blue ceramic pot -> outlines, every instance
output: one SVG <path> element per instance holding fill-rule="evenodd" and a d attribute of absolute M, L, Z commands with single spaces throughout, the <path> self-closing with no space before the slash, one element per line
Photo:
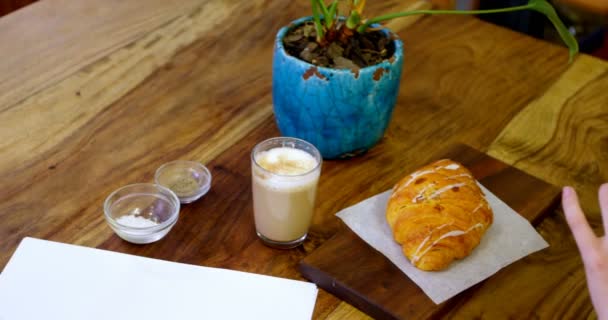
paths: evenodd
<path fill-rule="evenodd" d="M 343 158 L 363 153 L 376 144 L 382 137 L 389 123 L 398 93 L 403 61 L 403 44 L 399 39 L 394 40 L 395 52 L 392 58 L 376 65 L 360 69 L 358 74 L 350 70 L 318 67 L 290 55 L 285 51 L 282 39 L 290 29 L 312 19 L 307 17 L 295 21 L 290 25 L 279 30 L 275 40 L 273 64 L 273 102 L 275 117 L 282 135 L 300 138 L 313 144 L 318 148 L 325 159 Z M 384 32 L 389 36 L 389 31 L 385 29 Z"/>

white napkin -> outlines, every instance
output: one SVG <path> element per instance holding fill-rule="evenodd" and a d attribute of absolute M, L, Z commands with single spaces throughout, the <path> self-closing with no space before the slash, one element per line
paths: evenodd
<path fill-rule="evenodd" d="M 472 286 L 491 276 L 504 267 L 534 252 L 548 247 L 548 243 L 538 234 L 531 224 L 479 183 L 494 213 L 494 221 L 483 237 L 478 247 L 465 259 L 455 261 L 446 270 L 430 272 L 422 271 L 413 266 L 402 253 L 401 246 L 394 241 L 392 232 L 385 218 L 385 212 L 391 191 L 379 194 L 341 211 L 337 215 L 360 237 L 374 248 L 382 253 L 390 260 L 424 291 L 434 303 L 439 304 Z"/>
<path fill-rule="evenodd" d="M 214 319 L 311 319 L 318 291 L 314 284 L 306 282 L 230 270 L 177 263 L 108 251 L 30 238 L 24 238 L 0 276 L 0 320 L 82 320 L 133 320 L 137 319 L 154 320 L 178 319 L 183 320 Z"/>

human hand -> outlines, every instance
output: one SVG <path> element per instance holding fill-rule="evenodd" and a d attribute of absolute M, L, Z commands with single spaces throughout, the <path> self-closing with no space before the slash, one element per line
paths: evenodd
<path fill-rule="evenodd" d="M 568 224 L 574 236 L 584 264 L 587 282 L 593 305 L 600 320 L 608 320 L 608 236 L 598 237 L 590 227 L 580 206 L 577 195 L 573 188 L 569 187 L 564 187 L 562 194 L 562 204 Z M 608 184 L 603 184 L 599 190 L 599 199 L 605 233 L 608 230 Z"/>

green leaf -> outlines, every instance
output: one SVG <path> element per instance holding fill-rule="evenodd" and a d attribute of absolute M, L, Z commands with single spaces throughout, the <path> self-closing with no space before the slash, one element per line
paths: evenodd
<path fill-rule="evenodd" d="M 361 17 L 357 11 L 353 10 L 352 10 L 349 17 L 347 19 L 346 23 L 346 27 L 350 29 L 354 29 L 357 27 L 361 20 Z"/>
<path fill-rule="evenodd" d="M 323 0 L 315 0 L 317 3 L 317 7 L 320 8 L 321 12 L 323 15 L 323 20 L 327 29 L 330 29 L 333 24 L 334 19 L 334 15 L 330 13 L 330 11 Z"/>
<path fill-rule="evenodd" d="M 337 10 L 338 0 L 334 0 L 331 4 L 328 10 L 329 11 L 328 15 L 333 18 L 334 17 L 336 16 Z"/>
<path fill-rule="evenodd" d="M 334 23 L 334 22 L 336 15 L 338 0 L 334 0 L 327 9 L 327 11 L 324 15 L 324 19 L 325 23 L 327 29 L 331 29 Z"/>
<path fill-rule="evenodd" d="M 329 12 L 327 7 L 324 2 L 324 0 L 316 0 L 319 8 L 321 9 L 321 11 L 325 18 L 329 15 Z"/>
<path fill-rule="evenodd" d="M 357 27 L 357 32 L 364 32 L 372 24 L 377 23 L 399 17 L 404 17 L 412 15 L 421 14 L 437 15 L 442 14 L 458 15 L 479 14 L 489 14 L 507 12 L 511 12 L 523 10 L 533 10 L 541 13 L 547 17 L 552 23 L 569 49 L 569 61 L 572 62 L 575 55 L 579 52 L 579 48 L 577 40 L 569 32 L 567 28 L 560 19 L 553 7 L 550 3 L 545 0 L 530 0 L 526 5 L 517 6 L 497 9 L 483 10 L 417 10 L 393 13 L 380 16 L 368 19 L 362 24 Z"/>
<path fill-rule="evenodd" d="M 317 35 L 316 38 L 317 42 L 321 42 L 324 36 L 324 31 L 320 21 L 320 16 L 318 10 L 318 4 L 317 0 L 311 0 L 311 4 L 312 8 L 313 16 L 314 23 Z"/>
<path fill-rule="evenodd" d="M 364 32 L 370 25 L 384 21 L 400 17 L 404 17 L 414 15 L 424 14 L 433 15 L 461 15 L 484 14 L 511 12 L 522 10 L 530 9 L 530 3 L 525 5 L 505 8 L 498 9 L 482 10 L 430 10 L 426 9 L 420 10 L 414 10 L 387 14 L 369 19 L 367 19 L 365 23 L 360 25 L 357 29 L 358 32 Z"/>
<path fill-rule="evenodd" d="M 577 41 L 560 19 L 552 5 L 545 0 L 530 0 L 528 4 L 531 10 L 534 10 L 543 14 L 550 20 L 558 32 L 561 38 L 568 47 L 569 49 L 569 62 L 572 62 L 574 57 L 579 51 L 579 47 Z"/>
<path fill-rule="evenodd" d="M 354 9 L 361 17 L 363 14 L 363 10 L 365 6 L 366 2 L 366 0 L 355 0 L 354 3 Z"/>

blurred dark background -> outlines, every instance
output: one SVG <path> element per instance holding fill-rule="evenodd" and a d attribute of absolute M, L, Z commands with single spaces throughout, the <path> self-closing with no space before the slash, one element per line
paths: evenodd
<path fill-rule="evenodd" d="M 558 2 L 552 1 L 559 15 L 569 29 L 571 33 L 575 35 L 579 43 L 581 51 L 608 60 L 608 37 L 607 28 L 608 4 L 608 0 L 575 0 L 563 1 Z M 513 29 L 541 39 L 545 39 L 557 43 L 561 43 L 559 36 L 547 18 L 539 13 L 527 11 L 501 14 L 479 15 L 480 19 Z M 491 1 L 479 1 L 478 5 L 473 3 L 469 6 L 477 6 L 481 9 L 492 9 L 526 4 L 529 0 L 495 0 Z"/>

